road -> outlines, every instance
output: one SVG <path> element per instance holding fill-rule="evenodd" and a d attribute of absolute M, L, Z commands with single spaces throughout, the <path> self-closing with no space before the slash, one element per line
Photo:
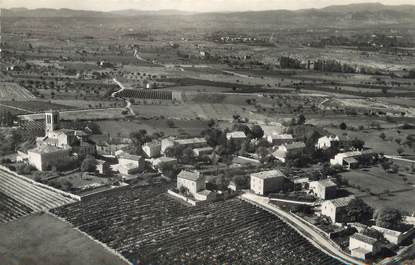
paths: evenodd
<path fill-rule="evenodd" d="M 111 97 L 115 98 L 117 94 L 118 94 L 124 90 L 126 89 L 124 85 L 115 78 L 113 78 L 113 80 L 120 88 L 121 89 L 112 93 Z M 131 104 L 130 100 L 123 98 L 122 98 L 126 103 L 126 107 L 129 110 L 130 114 L 135 116 L 135 112 L 134 111 L 131 107 L 132 104 Z"/>
<path fill-rule="evenodd" d="M 344 252 L 340 250 L 333 245 L 322 235 L 317 232 L 308 225 L 302 222 L 292 215 L 269 203 L 269 199 L 265 197 L 260 196 L 250 193 L 245 193 L 239 197 L 244 200 L 268 211 L 276 215 L 281 218 L 285 221 L 290 225 L 313 244 L 327 254 L 340 261 L 343 263 L 353 265 L 365 265 L 367 264 L 359 260 L 355 259 Z"/>

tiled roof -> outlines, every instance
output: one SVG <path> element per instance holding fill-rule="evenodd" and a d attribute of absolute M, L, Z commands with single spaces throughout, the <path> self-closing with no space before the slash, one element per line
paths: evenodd
<path fill-rule="evenodd" d="M 188 180 L 195 181 L 199 180 L 201 176 L 200 177 L 200 172 L 187 171 L 183 170 L 178 174 L 178 176 L 176 177 L 186 179 Z"/>
<path fill-rule="evenodd" d="M 345 197 L 339 198 L 332 200 L 328 201 L 331 203 L 336 207 L 344 207 L 348 206 L 350 202 L 354 199 L 356 198 L 353 196 L 348 196 L 350 197 Z"/>
<path fill-rule="evenodd" d="M 271 170 L 267 171 L 264 171 L 251 174 L 251 177 L 254 177 L 264 179 L 276 177 L 285 177 L 285 175 L 279 170 Z"/>
<path fill-rule="evenodd" d="M 286 146 L 287 150 L 292 149 L 306 148 L 305 147 L 305 143 L 303 142 L 293 142 L 295 143 L 287 144 Z"/>
<path fill-rule="evenodd" d="M 367 236 L 363 234 L 357 233 L 356 233 L 351 236 L 351 237 L 359 241 L 367 243 L 372 245 L 376 243 L 377 241 L 377 239 Z"/>
<path fill-rule="evenodd" d="M 234 138 L 238 139 L 242 138 L 246 138 L 246 136 L 244 132 L 242 131 L 236 131 L 228 133 L 227 134 L 227 138 L 231 138 L 230 139 Z"/>

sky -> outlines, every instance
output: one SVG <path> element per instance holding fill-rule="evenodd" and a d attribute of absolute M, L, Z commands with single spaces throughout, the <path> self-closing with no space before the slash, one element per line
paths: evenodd
<path fill-rule="evenodd" d="M 98 10 L 103 11 L 127 9 L 153 10 L 168 9 L 175 9 L 187 11 L 197 11 L 201 12 L 216 11 L 235 11 L 258 10 L 264 10 L 287 9 L 291 10 L 311 8 L 319 8 L 331 5 L 340 5 L 354 3 L 378 2 L 387 5 L 415 4 L 415 0 L 0 0 L 0 8 L 20 7 L 33 8 L 66 8 L 88 10 Z"/>

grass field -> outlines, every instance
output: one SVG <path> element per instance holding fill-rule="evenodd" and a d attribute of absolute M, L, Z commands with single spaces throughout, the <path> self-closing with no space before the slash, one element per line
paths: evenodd
<path fill-rule="evenodd" d="M 0 244 L 0 263 L 6 265 L 23 265 L 27 264 L 36 265 L 44 265 L 48 264 L 59 265 L 128 265 L 128 263 L 112 253 L 104 247 L 73 228 L 70 224 L 65 223 L 51 215 L 47 214 L 40 214 L 24 217 L 14 222 L 0 226 L 0 233 L 1 237 Z"/>
<path fill-rule="evenodd" d="M 366 169 L 361 169 L 349 171 L 341 174 L 350 184 L 354 186 L 353 188 L 346 188 L 353 194 L 361 198 L 371 206 L 375 208 L 388 206 L 404 210 L 411 212 L 415 211 L 415 202 L 413 199 L 415 195 L 415 189 L 413 185 L 415 182 L 415 176 L 405 171 L 402 167 L 399 174 L 386 173 L 380 166 L 376 166 Z M 403 176 L 407 178 L 406 182 L 403 180 Z M 359 186 L 360 190 L 355 188 Z"/>

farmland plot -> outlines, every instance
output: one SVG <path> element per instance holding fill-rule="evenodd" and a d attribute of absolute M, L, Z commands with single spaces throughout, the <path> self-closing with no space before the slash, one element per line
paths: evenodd
<path fill-rule="evenodd" d="M 22 87 L 17 84 L 8 82 L 0 82 L 0 100 L 22 99 L 34 99 L 35 97 L 34 95 L 29 92 L 29 91 Z"/>
<path fill-rule="evenodd" d="M 193 207 L 186 206 L 165 194 L 165 188 L 159 187 L 137 187 L 132 186 L 87 197 L 82 202 L 58 208 L 53 210 L 55 214 L 66 219 L 76 227 L 118 251 L 133 263 L 139 261 L 145 264 L 340 264 L 337 260 L 332 259 L 313 247 L 308 241 L 300 236 L 290 227 L 276 217 L 266 212 L 238 199 L 234 199 Z"/>

